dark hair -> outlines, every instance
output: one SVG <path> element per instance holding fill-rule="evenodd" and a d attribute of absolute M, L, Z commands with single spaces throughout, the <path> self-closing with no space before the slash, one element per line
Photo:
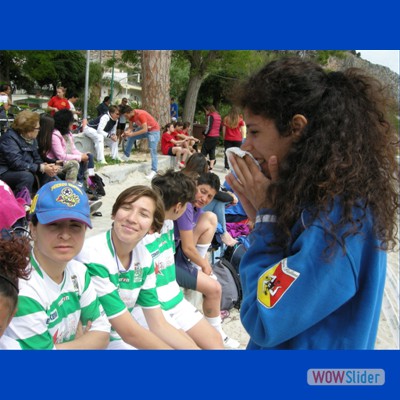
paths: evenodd
<path fill-rule="evenodd" d="M 68 99 L 73 98 L 78 98 L 79 97 L 76 93 L 72 93 L 69 97 L 68 95 Z"/>
<path fill-rule="evenodd" d="M 205 172 L 207 173 L 201 173 L 197 179 L 197 186 L 202 185 L 208 185 L 217 192 L 220 190 L 220 181 L 218 176 L 214 173 L 210 172 Z"/>
<path fill-rule="evenodd" d="M 110 96 L 105 96 L 103 100 L 104 103 L 110 101 Z"/>
<path fill-rule="evenodd" d="M 123 106 L 122 105 L 120 112 L 123 114 L 131 112 L 134 109 L 131 106 L 127 105 Z"/>
<path fill-rule="evenodd" d="M 159 232 L 163 226 L 165 215 L 164 207 L 163 202 L 158 192 L 147 186 L 143 185 L 137 185 L 128 188 L 121 192 L 117 198 L 112 208 L 112 216 L 115 216 L 118 210 L 125 204 L 129 204 L 133 203 L 142 197 L 148 197 L 152 199 L 155 203 L 155 209 L 152 227 L 155 231 Z"/>
<path fill-rule="evenodd" d="M 204 108 L 204 109 L 206 112 L 207 113 L 217 112 L 216 111 L 216 107 L 215 109 L 214 105 L 208 104 L 210 105 L 206 105 Z"/>
<path fill-rule="evenodd" d="M 30 270 L 26 268 L 29 262 L 30 246 L 30 239 L 26 237 L 19 237 L 10 232 L 11 236 L 10 239 L 4 239 L 0 235 L 0 296 L 9 300 L 10 315 L 16 308 L 18 299 L 18 278 L 27 279 L 29 275 Z"/>
<path fill-rule="evenodd" d="M 185 163 L 185 167 L 182 170 L 183 173 L 190 176 L 195 179 L 197 179 L 198 175 L 203 173 L 208 172 L 209 168 L 207 160 L 205 156 L 201 153 L 194 153 L 187 159 Z"/>
<path fill-rule="evenodd" d="M 183 128 L 186 129 L 190 127 L 191 125 L 191 123 L 189 122 L 184 122 L 183 124 Z"/>
<path fill-rule="evenodd" d="M 73 112 L 68 109 L 61 109 L 54 114 L 54 128 L 58 130 L 63 135 L 68 134 L 70 131 L 70 124 L 74 121 Z"/>
<path fill-rule="evenodd" d="M 4 92 L 10 88 L 11 90 L 11 85 L 7 84 L 1 84 L 0 87 L 0 92 Z"/>
<path fill-rule="evenodd" d="M 55 125 L 54 118 L 46 113 L 40 114 L 40 127 L 37 139 L 38 143 L 40 157 L 44 160 L 46 160 L 46 154 L 51 150 L 52 146 L 52 134 Z"/>
<path fill-rule="evenodd" d="M 168 123 L 164 126 L 163 131 L 163 132 L 167 132 L 171 125 L 174 126 L 176 126 L 171 122 L 169 123 Z"/>
<path fill-rule="evenodd" d="M 165 210 L 168 210 L 179 202 L 183 204 L 194 201 L 196 192 L 196 185 L 194 180 L 180 172 L 176 172 L 172 169 L 168 169 L 165 173 L 156 175 L 151 182 L 152 188 L 158 191 L 163 199 Z"/>
<path fill-rule="evenodd" d="M 396 216 L 398 212 L 398 167 L 395 156 L 397 138 L 385 116 L 387 103 L 382 85 L 375 79 L 366 75 L 364 71 L 357 69 L 349 69 L 342 72 L 327 72 L 315 63 L 296 58 L 283 58 L 270 62 L 236 91 L 236 103 L 251 113 L 273 121 L 281 136 L 288 136 L 291 132 L 292 118 L 298 113 L 308 120 L 299 140 L 293 143 L 288 155 L 279 162 L 279 179 L 269 186 L 266 193 L 267 203 L 272 204 L 276 215 L 280 234 L 279 244 L 284 246 L 289 243 L 291 228 L 304 209 L 309 209 L 314 220 L 321 212 L 329 212 L 333 207 L 334 200 L 339 202 L 343 211 L 337 224 L 332 222 L 327 230 L 335 237 L 335 232 L 341 232 L 341 240 L 359 231 L 368 209 L 372 210 L 374 229 L 384 248 L 392 248 L 396 243 Z M 358 209 L 361 213 L 361 220 L 354 212 Z"/>

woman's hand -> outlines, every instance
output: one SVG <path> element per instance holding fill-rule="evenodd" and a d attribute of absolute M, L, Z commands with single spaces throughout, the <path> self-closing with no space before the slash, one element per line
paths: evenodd
<path fill-rule="evenodd" d="M 227 175 L 226 180 L 238 197 L 248 217 L 254 221 L 258 210 L 264 207 L 271 207 L 271 204 L 268 204 L 266 200 L 266 192 L 269 185 L 278 178 L 278 164 L 276 156 L 271 156 L 268 162 L 268 167 L 271 175 L 271 179 L 268 179 L 258 168 L 249 156 L 245 156 L 243 159 L 234 155 L 230 155 L 230 161 L 233 169 L 236 175 L 236 177 L 231 173 Z"/>
<path fill-rule="evenodd" d="M 86 154 L 88 153 L 82 153 L 81 156 L 81 162 L 87 162 L 89 159 L 88 155 Z"/>
<path fill-rule="evenodd" d="M 60 168 L 58 165 L 54 164 L 49 164 L 45 163 L 43 172 L 48 175 L 48 176 L 53 177 L 57 175 L 60 169 Z"/>

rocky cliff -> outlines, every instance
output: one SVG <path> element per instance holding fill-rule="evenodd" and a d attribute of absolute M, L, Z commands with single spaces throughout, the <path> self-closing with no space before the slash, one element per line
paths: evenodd
<path fill-rule="evenodd" d="M 386 88 L 389 96 L 399 102 L 399 74 L 394 72 L 387 67 L 372 63 L 368 61 L 358 57 L 350 53 L 345 58 L 341 59 L 334 57 L 330 57 L 326 66 L 326 68 L 333 70 L 341 70 L 352 67 L 359 68 L 366 70 L 369 74 L 380 80 Z"/>

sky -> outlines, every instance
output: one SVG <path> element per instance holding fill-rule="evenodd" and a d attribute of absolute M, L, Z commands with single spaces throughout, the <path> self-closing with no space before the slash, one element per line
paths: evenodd
<path fill-rule="evenodd" d="M 389 68 L 394 72 L 399 73 L 399 60 L 400 50 L 355 50 L 361 53 L 361 58 L 371 62 L 375 64 L 379 64 L 385 66 Z"/>

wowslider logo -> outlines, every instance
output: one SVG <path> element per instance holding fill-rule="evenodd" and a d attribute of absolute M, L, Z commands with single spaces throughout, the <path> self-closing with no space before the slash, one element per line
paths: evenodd
<path fill-rule="evenodd" d="M 385 385 L 385 371 L 382 369 L 309 369 L 307 372 L 307 383 L 310 385 L 342 385 L 375 386 Z"/>

